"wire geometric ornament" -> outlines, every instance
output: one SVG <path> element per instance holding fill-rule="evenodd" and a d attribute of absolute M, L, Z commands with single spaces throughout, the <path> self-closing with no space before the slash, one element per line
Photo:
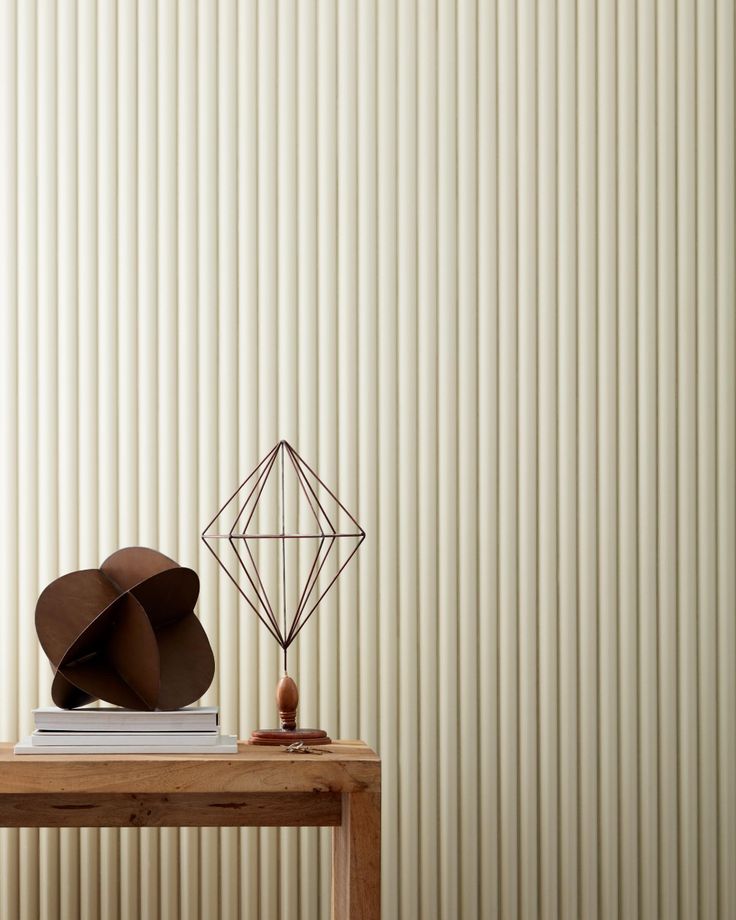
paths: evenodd
<path fill-rule="evenodd" d="M 246 602 L 282 649 L 286 671 L 288 650 L 355 554 L 365 538 L 365 533 L 356 520 L 304 459 L 285 440 L 281 440 L 266 455 L 219 510 L 202 533 L 203 541 Z"/>

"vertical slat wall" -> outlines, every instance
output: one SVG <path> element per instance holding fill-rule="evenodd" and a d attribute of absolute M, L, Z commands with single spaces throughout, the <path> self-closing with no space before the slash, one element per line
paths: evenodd
<path fill-rule="evenodd" d="M 736 917 L 736 168 L 735 20 L 732 0 L 522 0 L 218 0 L 61 0 L 0 0 L 0 663 L 0 735 L 12 741 L 29 728 L 31 707 L 48 702 L 50 674 L 32 628 L 35 599 L 46 581 L 133 542 L 154 545 L 201 571 L 201 615 L 218 658 L 218 674 L 206 701 L 221 705 L 224 725 L 243 734 L 271 718 L 276 649 L 201 549 L 198 533 L 229 489 L 282 436 L 294 441 L 346 501 L 369 533 L 358 562 L 302 637 L 293 664 L 302 683 L 303 718 L 343 737 L 363 737 L 383 755 L 383 914 L 388 918 Z M 0 831 L 0 918 L 320 918 L 329 915 L 329 831 L 167 830 Z"/>

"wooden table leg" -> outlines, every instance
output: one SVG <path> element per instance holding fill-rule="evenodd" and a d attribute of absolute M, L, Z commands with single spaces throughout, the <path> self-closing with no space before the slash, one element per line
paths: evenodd
<path fill-rule="evenodd" d="M 380 788 L 352 793 L 342 793 L 342 824 L 333 830 L 333 863 L 332 920 L 380 920 Z"/>

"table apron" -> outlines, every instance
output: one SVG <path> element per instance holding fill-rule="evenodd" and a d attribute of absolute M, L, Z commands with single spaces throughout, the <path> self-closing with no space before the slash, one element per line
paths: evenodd
<path fill-rule="evenodd" d="M 340 826 L 342 817 L 342 801 L 340 792 L 222 793 L 195 792 L 162 794 L 146 793 L 42 793 L 0 794 L 0 827 L 218 827 L 253 826 Z"/>

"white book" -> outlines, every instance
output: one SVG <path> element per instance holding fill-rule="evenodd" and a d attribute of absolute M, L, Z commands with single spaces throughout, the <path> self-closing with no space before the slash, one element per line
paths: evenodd
<path fill-rule="evenodd" d="M 216 745 L 219 737 L 218 731 L 182 732 L 82 732 L 37 730 L 30 736 L 34 746 L 44 746 L 99 745 L 137 746 L 141 744 L 156 746 L 176 744 L 184 744 L 205 747 Z"/>
<path fill-rule="evenodd" d="M 36 730 L 69 731 L 89 731 L 100 732 L 104 731 L 149 732 L 184 731 L 216 731 L 219 724 L 219 707 L 192 706 L 183 709 L 171 711 L 142 711 L 117 708 L 84 708 L 68 710 L 52 707 L 44 707 L 33 710 Z"/>
<path fill-rule="evenodd" d="M 197 744 L 175 743 L 164 745 L 140 744 L 133 746 L 105 742 L 100 744 L 43 746 L 34 745 L 31 735 L 16 744 L 14 749 L 15 755 L 101 755 L 124 754 L 128 755 L 143 754 L 198 754 L 206 756 L 237 753 L 237 738 L 233 735 L 218 735 L 216 744 L 205 747 Z"/>

